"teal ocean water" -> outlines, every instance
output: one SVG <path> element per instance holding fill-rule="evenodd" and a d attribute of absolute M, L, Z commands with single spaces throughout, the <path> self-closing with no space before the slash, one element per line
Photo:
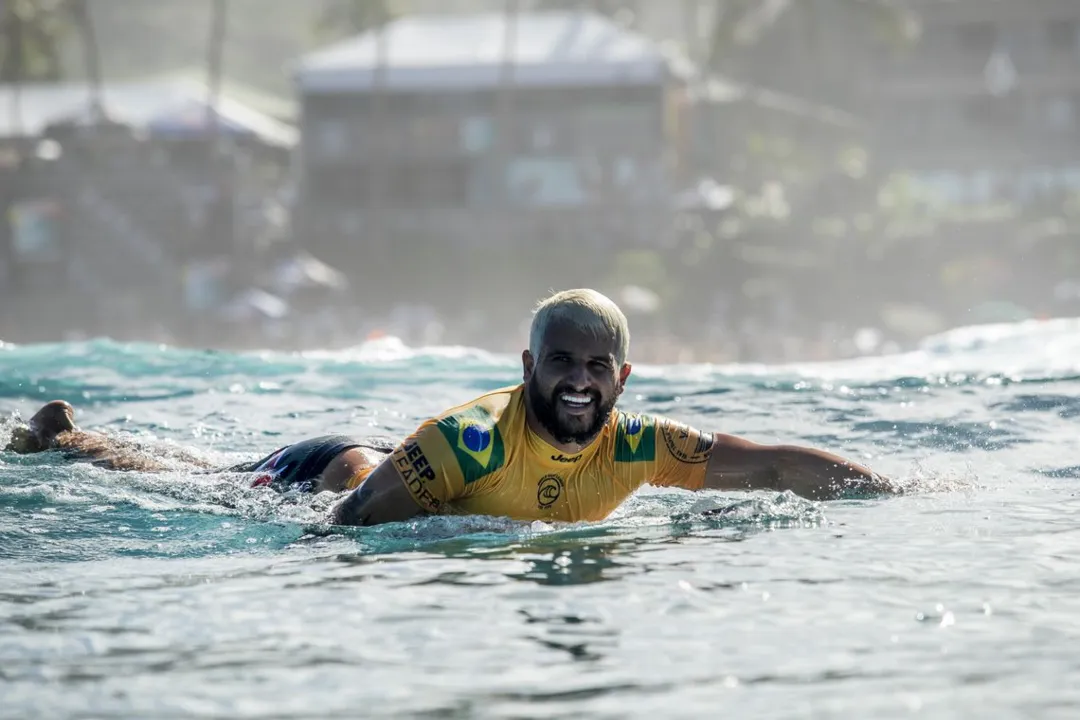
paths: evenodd
<path fill-rule="evenodd" d="M 815 718 L 886 717 L 1076 717 L 1080 712 L 1080 499 L 1080 319 L 962 329 L 929 339 L 914 353 L 815 365 L 637 367 L 621 406 L 668 415 L 701 427 L 771 441 L 808 443 L 850 455 L 901 481 L 910 492 L 900 497 L 815 503 L 776 493 L 700 493 L 644 488 L 604 523 L 552 525 L 487 518 L 437 518 L 367 529 L 331 528 L 323 522 L 333 496 L 291 497 L 246 487 L 236 477 L 193 475 L 177 457 L 175 470 L 161 474 L 113 473 L 48 454 L 26 457 L 0 453 L 0 718 L 691 717 Z M 464 348 L 411 349 L 387 339 L 348 351 L 300 354 L 207 352 L 106 342 L 0 347 L 0 413 L 6 426 L 54 397 L 75 403 L 82 426 L 133 437 L 158 457 L 173 458 L 183 449 L 226 464 L 257 457 L 286 442 L 332 431 L 398 439 L 429 415 L 520 378 L 519 360 Z"/>

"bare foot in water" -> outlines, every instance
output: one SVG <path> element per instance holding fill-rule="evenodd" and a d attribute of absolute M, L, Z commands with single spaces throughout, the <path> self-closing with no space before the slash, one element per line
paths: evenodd
<path fill-rule="evenodd" d="M 150 472 L 161 472 L 171 468 L 148 454 L 146 450 L 131 442 L 111 435 L 79 429 L 74 421 L 75 410 L 71 404 L 61 400 L 54 400 L 44 405 L 30 420 L 27 427 L 16 428 L 6 449 L 20 453 L 34 453 L 49 450 L 58 450 L 73 458 L 88 460 L 99 466 L 114 470 Z M 181 459 L 187 463 L 204 469 L 211 466 L 204 461 L 186 454 Z"/>

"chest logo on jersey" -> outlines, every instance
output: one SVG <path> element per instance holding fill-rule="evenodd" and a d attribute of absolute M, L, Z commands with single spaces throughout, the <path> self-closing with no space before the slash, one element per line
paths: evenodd
<path fill-rule="evenodd" d="M 577 463 L 582 458 L 582 453 L 574 456 L 570 456 L 560 453 L 550 456 L 552 460 L 557 462 L 571 464 Z"/>
<path fill-rule="evenodd" d="M 619 421 L 615 443 L 615 462 L 643 462 L 655 460 L 655 422 L 650 416 L 626 415 Z"/>
<path fill-rule="evenodd" d="M 542 477 L 538 484 L 537 498 L 539 509 L 548 509 L 558 500 L 562 493 L 564 486 L 564 481 L 559 475 L 553 474 L 549 474 Z"/>

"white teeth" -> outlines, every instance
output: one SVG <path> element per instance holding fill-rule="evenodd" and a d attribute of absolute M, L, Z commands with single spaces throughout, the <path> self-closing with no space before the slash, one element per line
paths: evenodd
<path fill-rule="evenodd" d="M 560 400 L 572 405 L 581 406 L 587 405 L 592 402 L 592 397 L 587 395 L 564 394 L 560 395 Z"/>

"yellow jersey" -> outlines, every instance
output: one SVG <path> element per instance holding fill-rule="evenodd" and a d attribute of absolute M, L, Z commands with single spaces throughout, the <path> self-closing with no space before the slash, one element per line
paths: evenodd
<path fill-rule="evenodd" d="M 417 503 L 431 513 L 504 516 L 524 520 L 565 521 L 595 521 L 605 518 L 642 484 L 702 489 L 714 436 L 662 417 L 614 411 L 595 441 L 577 454 L 567 455 L 547 443 L 527 426 L 524 384 L 493 391 L 421 424 L 388 458 Z"/>

